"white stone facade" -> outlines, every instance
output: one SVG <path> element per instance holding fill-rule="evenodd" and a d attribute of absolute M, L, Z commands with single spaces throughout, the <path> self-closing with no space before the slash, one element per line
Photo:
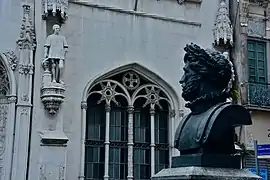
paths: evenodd
<path fill-rule="evenodd" d="M 107 104 L 104 113 L 106 117 L 104 148 L 104 179 L 109 179 L 109 154 L 112 143 L 110 139 L 110 108 L 118 92 L 127 100 L 127 129 L 127 179 L 134 179 L 134 151 L 135 147 L 134 128 L 134 102 L 138 96 L 145 99 L 149 115 L 151 137 L 149 141 L 150 160 L 149 164 L 151 175 L 155 174 L 155 150 L 157 149 L 155 135 L 155 110 L 159 109 L 159 101 L 168 101 L 168 138 L 169 166 L 171 157 L 180 154 L 173 147 L 173 138 L 175 129 L 182 117 L 187 111 L 184 107 L 185 102 L 181 98 L 181 88 L 178 82 L 182 73 L 184 46 L 189 43 L 193 42 L 210 49 L 214 40 L 213 31 L 216 15 L 221 1 L 181 1 L 164 0 L 160 1 L 152 0 L 93 0 L 83 1 L 77 0 L 63 1 L 45 0 L 30 0 L 22 6 L 18 0 L 0 0 L 0 22 L 5 23 L 0 35 L 6 43 L 0 42 L 0 59 L 7 74 L 9 87 L 5 103 L 0 102 L 0 123 L 6 120 L 4 136 L 0 127 L 0 141 L 6 144 L 0 146 L 0 179 L 23 180 L 42 180 L 51 179 L 64 180 L 85 179 L 85 146 L 86 138 L 88 101 L 91 93 L 96 91 Z M 51 74 L 45 72 L 42 63 L 44 59 L 44 45 L 54 23 L 61 25 L 61 33 L 68 43 L 68 53 L 65 58 L 64 65 L 64 84 L 58 83 L 54 84 L 50 83 Z M 95 85 L 104 82 L 103 89 L 92 89 Z M 123 73 L 123 79 L 118 81 L 112 78 Z M 140 90 L 145 93 L 139 94 Z M 11 30 L 7 31 L 8 26 Z"/>

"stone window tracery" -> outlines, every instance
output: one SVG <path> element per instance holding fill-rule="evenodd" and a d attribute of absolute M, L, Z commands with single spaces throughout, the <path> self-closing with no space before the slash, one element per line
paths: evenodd
<path fill-rule="evenodd" d="M 9 94 L 10 90 L 10 86 L 8 76 L 7 71 L 2 61 L 1 60 L 0 58 L 0 98 L 3 97 L 4 97 Z"/>
<path fill-rule="evenodd" d="M 85 179 L 91 179 L 95 180 L 102 179 L 114 179 L 118 180 L 127 179 L 148 179 L 163 168 L 169 167 L 170 147 L 169 123 L 170 119 L 171 103 L 164 90 L 155 83 L 145 78 L 134 71 L 126 71 L 102 80 L 93 85 L 89 92 L 89 96 L 87 104 L 87 110 L 85 152 Z"/>

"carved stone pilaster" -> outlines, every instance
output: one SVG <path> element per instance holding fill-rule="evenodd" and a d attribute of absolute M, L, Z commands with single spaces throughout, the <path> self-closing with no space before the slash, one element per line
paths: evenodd
<path fill-rule="evenodd" d="M 68 0 L 42 0 L 43 13 L 42 18 L 45 20 L 49 15 L 55 16 L 59 15 L 60 16 L 62 20 L 66 20 L 68 16 L 67 14 L 68 4 Z"/>
<path fill-rule="evenodd" d="M 20 50 L 21 49 L 29 49 L 34 50 L 36 47 L 36 39 L 34 27 L 32 21 L 31 15 L 30 6 L 26 4 L 24 4 L 23 7 L 23 16 L 21 28 L 20 36 L 18 40 L 17 39 L 17 44 Z"/>

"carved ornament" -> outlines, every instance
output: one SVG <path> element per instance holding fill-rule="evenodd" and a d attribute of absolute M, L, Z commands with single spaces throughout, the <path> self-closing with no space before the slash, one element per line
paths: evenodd
<path fill-rule="evenodd" d="M 27 74 L 32 75 L 33 73 L 34 65 L 32 64 L 26 64 L 28 65 L 23 64 L 19 64 L 19 73 L 22 74 Z"/>
<path fill-rule="evenodd" d="M 52 83 L 48 86 L 42 87 L 41 92 L 41 100 L 44 105 L 45 109 L 47 110 L 50 115 L 55 115 L 57 112 L 60 106 L 64 101 L 65 96 L 64 95 L 65 89 L 63 85 L 56 83 Z"/>
<path fill-rule="evenodd" d="M 263 7 L 267 7 L 267 6 L 270 2 L 269 0 L 247 0 L 251 3 L 253 3 Z"/>
<path fill-rule="evenodd" d="M 130 90 L 132 90 L 137 89 L 140 84 L 140 79 L 138 75 L 136 73 L 132 72 L 128 72 L 126 73 L 125 73 L 122 79 L 122 82 L 125 87 Z"/>
<path fill-rule="evenodd" d="M 69 0 L 42 0 L 42 4 L 44 13 L 43 15 L 43 19 L 45 19 L 50 15 L 55 16 L 59 14 L 62 19 L 62 20 L 66 20 L 67 18 L 68 1 Z"/>
<path fill-rule="evenodd" d="M 10 92 L 10 83 L 8 77 L 7 71 L 3 63 L 2 62 L 1 60 L 0 63 L 0 96 L 5 96 L 9 94 Z"/>
<path fill-rule="evenodd" d="M 20 36 L 18 40 L 17 39 L 17 44 L 20 49 L 27 49 L 34 50 L 36 47 L 36 39 L 35 32 L 31 17 L 31 9 L 29 5 L 24 4 L 23 7 L 23 16 L 21 28 Z"/>
<path fill-rule="evenodd" d="M 6 57 L 8 60 L 8 64 L 9 62 L 10 67 L 13 71 L 16 70 L 18 63 L 17 57 L 15 53 L 13 52 L 15 51 L 7 51 L 3 53 Z"/>
<path fill-rule="evenodd" d="M 217 46 L 225 46 L 229 45 L 232 46 L 233 44 L 233 30 L 229 16 L 227 4 L 226 5 L 225 0 L 222 0 L 221 2 L 217 13 L 213 31 L 214 40 L 214 44 Z"/>

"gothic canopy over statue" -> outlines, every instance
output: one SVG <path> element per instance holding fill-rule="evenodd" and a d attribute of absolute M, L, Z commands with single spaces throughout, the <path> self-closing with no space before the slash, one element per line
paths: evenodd
<path fill-rule="evenodd" d="M 233 64 L 222 53 L 215 51 L 204 49 L 195 44 L 185 46 L 184 50 L 186 51 L 184 58 L 185 65 L 184 68 L 184 74 L 180 81 L 183 89 L 182 96 L 187 102 L 186 107 L 191 108 L 191 113 L 184 117 L 177 129 L 175 137 L 175 147 L 180 150 L 181 155 L 200 154 L 222 154 L 229 155 L 235 153 L 234 144 L 235 127 L 241 125 L 248 125 L 252 124 L 250 114 L 244 107 L 226 102 L 226 99 L 231 97 L 232 93 L 232 84 L 234 77 Z"/>

